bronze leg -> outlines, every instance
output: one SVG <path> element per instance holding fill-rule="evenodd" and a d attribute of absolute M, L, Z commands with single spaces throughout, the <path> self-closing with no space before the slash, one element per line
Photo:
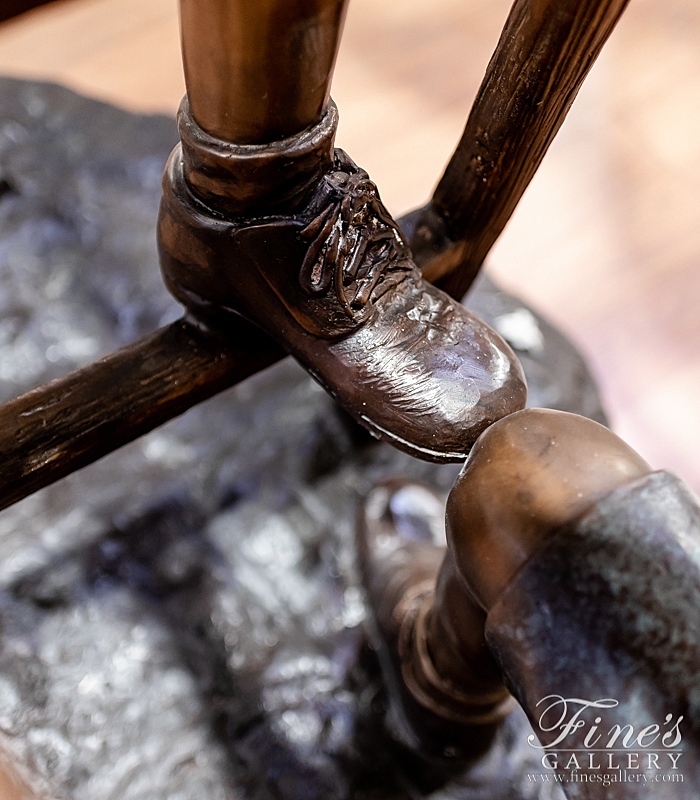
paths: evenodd
<path fill-rule="evenodd" d="M 557 770 L 567 797 L 593 800 L 637 798 L 647 793 L 639 784 L 671 782 L 662 790 L 649 792 L 650 796 L 681 800 L 697 796 L 700 789 L 700 726 L 699 721 L 700 605 L 700 503 L 679 478 L 665 471 L 655 472 L 612 432 L 573 414 L 533 409 L 499 422 L 485 435 L 452 491 L 447 513 L 450 545 L 458 574 L 487 612 L 486 640 L 539 739 L 540 753 L 549 752 L 543 771 Z M 598 776 L 617 777 L 625 778 L 607 786 Z M 635 771 L 645 778 L 628 779 Z"/>
<path fill-rule="evenodd" d="M 700 505 L 680 480 L 666 472 L 652 473 L 649 465 L 613 433 L 590 420 L 563 412 L 529 409 L 498 421 L 480 438 L 450 494 L 447 506 L 447 547 L 437 581 L 437 546 L 407 539 L 387 516 L 377 516 L 377 497 L 372 495 L 362 509 L 358 534 L 363 573 L 389 684 L 400 684 L 399 701 L 416 750 L 464 760 L 479 753 L 490 728 L 504 712 L 502 677 L 525 710 L 540 740 L 532 746 L 551 749 L 551 767 L 566 775 L 566 765 L 593 775 L 609 768 L 605 747 L 617 728 L 637 731 L 625 746 L 641 752 L 632 761 L 647 764 L 646 755 L 669 751 L 685 759 L 685 780 L 663 797 L 694 797 L 700 783 L 697 664 L 700 657 L 700 626 L 696 612 L 700 599 Z M 624 782 L 613 789 L 592 779 L 582 796 L 577 786 L 562 786 L 571 798 L 632 798 L 639 788 Z M 655 749 L 641 731 L 646 729 L 665 737 Z"/>
<path fill-rule="evenodd" d="M 250 3 L 246 0 L 183 4 L 183 38 L 189 97 L 183 101 L 178 119 L 181 141 L 166 166 L 158 229 L 162 274 L 170 292 L 206 325 L 225 331 L 231 318 L 253 321 L 295 357 L 348 412 L 375 435 L 418 457 L 438 461 L 462 460 L 481 431 L 500 417 L 524 406 L 526 389 L 521 367 L 505 342 L 465 308 L 424 281 L 415 268 L 406 239 L 381 202 L 376 185 L 344 152 L 332 149 L 338 112 L 327 96 L 345 8 L 339 0 Z"/>
<path fill-rule="evenodd" d="M 184 0 L 180 0 L 183 60 L 188 97 L 194 119 L 208 133 L 223 140 L 243 144 L 266 143 L 294 135 L 318 122 L 328 102 L 332 74 L 338 50 L 348 0 Z"/>
<path fill-rule="evenodd" d="M 447 501 L 447 551 L 436 583 L 435 598 L 424 632 L 435 670 L 448 684 L 477 693 L 488 679 L 493 685 L 495 678 L 493 661 L 485 646 L 484 627 L 489 609 L 549 533 L 577 516 L 599 498 L 648 473 L 651 469 L 630 447 L 603 426 L 576 415 L 533 408 L 499 421 L 480 437 Z"/>
<path fill-rule="evenodd" d="M 275 17 L 267 4 L 210 0 L 182 0 L 183 40 L 186 74 L 194 112 L 191 116 L 186 103 L 182 120 L 191 158 L 185 195 L 194 192 L 213 206 L 221 205 L 235 216 L 245 208 L 269 215 L 300 204 L 297 189 L 314 183 L 330 168 L 335 115 L 331 102 L 325 105 L 345 8 L 341 0 L 276 4 Z M 285 351 L 241 318 L 212 338 L 190 319 L 172 324 L 101 361 L 5 404 L 0 411 L 0 446 L 8 455 L 1 482 L 0 509 L 133 440 L 194 404 L 280 358 Z M 522 404 L 525 391 L 515 364 L 508 379 L 467 422 L 466 428 L 423 419 L 425 447 L 417 449 L 382 430 L 376 433 L 423 458 L 462 458 L 471 439 L 490 421 Z M 186 263 L 188 275 L 193 265 L 187 239 L 192 230 L 160 227 L 161 241 L 170 240 L 176 257 Z M 408 351 L 435 334 L 425 326 L 453 312 L 443 298 L 422 310 L 405 308 L 426 319 L 421 336 L 409 343 Z M 254 65 L 260 72 L 260 80 L 284 79 L 287 95 L 248 87 L 244 73 Z M 400 232 L 381 239 L 393 226 L 380 219 L 373 224 L 377 251 L 404 247 Z M 231 139 L 265 141 L 286 131 L 303 134 L 282 141 L 296 144 L 286 155 L 274 141 L 271 145 L 232 145 Z M 336 241 L 323 265 L 327 269 L 344 257 L 357 278 L 357 258 L 348 259 Z M 223 248 L 213 293 L 221 300 L 221 275 L 233 261 Z M 222 234 L 229 224 L 220 213 L 214 220 L 204 221 L 199 205 L 197 223 L 211 223 Z M 377 288 L 367 270 L 357 295 L 364 298 Z M 236 38 L 247 24 L 249 47 L 238 50 Z M 256 49 L 255 30 L 267 41 L 265 57 Z M 432 437 L 452 428 L 453 442 L 436 442 Z M 426 406 L 429 417 L 436 398 L 450 397 L 451 392 L 438 391 Z M 474 323 L 461 308 L 455 308 L 466 330 Z M 157 364 L 150 381 L 138 366 Z M 353 398 L 355 411 L 362 416 L 364 399 Z M 403 386 L 397 381 L 397 392 L 415 385 L 415 374 Z M 279 192 L 280 174 L 286 177 L 288 190 Z M 102 405 L 86 401 L 95 393 L 102 397 Z M 159 380 L 161 367 L 171 375 L 171 381 Z M 275 27 L 280 15 L 290 26 Z M 369 197 L 375 214 L 380 199 Z M 484 374 L 485 383 L 493 388 L 492 376 Z M 501 353 L 507 363 L 512 358 L 507 349 Z M 353 211 L 365 215 L 363 202 Z M 242 23 L 229 26 L 237 13 Z M 310 60 L 314 66 L 307 71 L 301 67 Z M 291 254 L 285 251 L 277 260 L 281 262 Z M 350 249 L 359 255 L 363 246 Z"/>

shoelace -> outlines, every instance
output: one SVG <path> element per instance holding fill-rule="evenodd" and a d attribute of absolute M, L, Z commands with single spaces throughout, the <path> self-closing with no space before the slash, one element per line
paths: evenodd
<path fill-rule="evenodd" d="M 411 271 L 410 251 L 400 231 L 380 200 L 376 186 L 362 169 L 348 175 L 342 184 L 340 196 L 330 200 L 322 210 L 300 233 L 302 238 L 312 240 L 300 271 L 299 281 L 304 291 L 313 296 L 325 295 L 333 284 L 337 299 L 347 316 L 354 320 L 361 314 L 382 278 L 390 273 Z M 337 182 L 338 173 L 333 176 Z"/>

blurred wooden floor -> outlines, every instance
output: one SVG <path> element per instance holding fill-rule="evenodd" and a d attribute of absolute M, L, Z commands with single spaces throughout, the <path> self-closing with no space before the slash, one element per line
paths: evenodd
<path fill-rule="evenodd" d="M 657 467 L 673 468 L 700 491 L 700 415 L 695 398 L 700 396 L 700 144 L 694 125 L 700 122 L 700 7 L 695 0 L 633 0 L 509 227 L 490 258 L 490 271 L 510 288 L 522 294 L 570 334 L 587 355 L 599 379 L 616 430 Z M 424 203 L 455 145 L 511 0 L 435 0 L 430 6 L 417 0 L 352 0 L 333 90 L 342 117 L 338 141 L 375 179 L 394 214 Z M 68 0 L 30 13 L 0 26 L 0 73 L 48 78 L 129 108 L 174 113 L 183 91 L 175 0 Z"/>

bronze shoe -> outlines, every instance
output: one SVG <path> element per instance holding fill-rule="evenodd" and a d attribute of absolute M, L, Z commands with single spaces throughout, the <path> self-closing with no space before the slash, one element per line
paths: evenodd
<path fill-rule="evenodd" d="M 462 461 L 479 434 L 496 420 L 525 406 L 526 388 L 521 366 L 507 344 L 492 330 L 462 306 L 421 278 L 402 234 L 382 204 L 375 185 L 341 150 L 331 150 L 337 113 L 332 103 L 320 123 L 300 136 L 267 145 L 232 145 L 212 138 L 197 126 L 184 103 L 179 118 L 182 143 L 172 154 L 166 169 L 159 222 L 159 244 L 164 282 L 177 299 L 203 319 L 239 314 L 265 330 L 296 358 L 351 415 L 375 435 L 420 458 L 436 461 Z"/>
<path fill-rule="evenodd" d="M 500 671 L 487 650 L 483 636 L 485 615 L 476 603 L 464 602 L 445 619 L 444 609 L 435 614 L 436 597 L 450 591 L 438 578 L 446 551 L 444 529 L 444 501 L 428 488 L 411 481 L 397 480 L 375 486 L 360 506 L 357 523 L 357 544 L 361 571 L 368 602 L 370 637 L 377 652 L 390 702 L 386 726 L 395 739 L 436 766 L 454 769 L 465 766 L 489 748 L 501 722 L 515 706 L 503 683 Z M 459 626 L 457 637 L 449 627 Z"/>

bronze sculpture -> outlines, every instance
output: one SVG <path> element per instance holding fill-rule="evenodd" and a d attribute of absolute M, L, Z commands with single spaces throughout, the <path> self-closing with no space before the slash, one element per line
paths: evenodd
<path fill-rule="evenodd" d="M 304 262 L 310 275 L 310 279 L 309 284 L 312 290 L 325 284 L 327 276 L 335 265 L 340 264 L 341 271 L 344 269 L 343 258 L 340 254 L 341 244 L 340 234 L 335 240 L 331 237 L 328 241 L 317 239 L 317 235 L 326 225 L 332 219 L 333 223 L 327 227 L 332 228 L 341 219 L 340 215 L 335 219 L 336 214 L 333 203 L 329 203 L 310 209 L 314 214 L 309 215 L 308 223 L 304 229 L 307 233 L 312 243 L 306 253 L 313 252 L 314 242 L 318 245 L 318 249 L 315 255 L 320 257 L 315 262 L 312 258 L 306 262 L 306 257 L 298 259 L 302 265 L 299 271 L 304 272 Z M 436 220 L 435 209 L 425 212 L 426 216 L 421 216 L 415 228 L 414 241 L 420 241 L 420 237 L 424 237 L 433 249 L 432 252 L 428 251 L 428 262 L 435 255 L 436 251 L 440 252 L 441 247 L 445 247 L 448 256 L 440 262 L 440 273 L 443 278 L 445 276 L 446 264 L 450 267 L 454 268 L 464 263 L 464 255 L 461 246 L 454 247 L 454 239 L 458 238 L 458 234 L 454 232 L 454 229 L 447 234 L 442 235 L 442 239 L 430 229 L 430 225 Z M 381 219 L 382 212 L 380 207 L 369 202 L 365 202 L 365 198 L 360 197 L 356 210 L 360 212 L 360 216 L 364 216 L 368 206 L 370 206 L 381 222 L 384 222 L 385 228 L 375 222 L 367 227 L 363 232 L 369 239 L 376 234 L 380 236 L 385 233 L 389 235 L 390 240 L 395 251 L 398 252 L 401 247 L 400 235 L 392 232 L 396 230 L 392 223 Z M 504 700 L 502 688 L 499 684 L 493 691 L 494 697 L 489 701 L 494 707 L 494 716 L 489 720 L 488 713 L 484 715 L 486 719 L 481 721 L 485 724 L 491 724 L 502 711 L 501 706 Z M 348 166 L 347 162 L 342 162 L 343 169 L 336 170 L 336 174 L 340 175 L 340 183 L 349 183 L 348 179 L 359 175 L 359 173 L 354 171 L 354 167 Z M 203 335 L 198 328 L 190 323 L 190 326 L 186 328 L 187 322 L 179 328 L 187 331 L 186 336 L 197 344 L 199 343 L 199 337 Z M 219 347 L 211 349 L 220 351 L 214 357 L 221 359 L 222 352 L 228 355 L 229 346 L 226 340 L 232 333 L 228 330 L 223 330 L 219 332 L 223 335 L 223 344 Z M 227 322 L 226 327 L 233 324 L 235 335 L 251 336 L 250 331 L 251 329 L 239 323 L 233 323 Z M 205 192 L 213 186 L 214 194 L 221 184 L 220 180 L 207 184 L 206 182 L 212 176 L 204 174 L 205 181 L 200 188 L 204 187 Z M 210 280 L 211 288 L 210 297 L 205 298 L 215 305 L 217 301 L 215 279 Z M 360 396 L 349 401 L 351 410 L 357 410 L 357 405 L 362 402 L 365 402 Z M 275 354 L 274 347 L 272 350 L 272 356 L 264 356 L 265 344 L 265 338 L 260 340 L 263 344 L 263 356 L 260 357 L 260 363 L 265 362 L 265 358 L 274 358 Z M 445 224 L 444 220 L 437 219 L 435 230 L 440 230 Z M 533 19 L 542 21 L 552 19 L 545 14 L 539 17 L 534 16 Z M 366 196 L 372 196 L 372 190 L 368 188 L 366 182 L 363 187 Z M 178 247 L 176 246 L 168 253 L 168 257 L 178 255 Z M 537 161 L 529 154 L 526 163 L 530 166 Z M 84 374 L 84 377 L 89 380 L 91 376 L 95 375 L 94 369 Z M 575 78 L 574 83 L 582 78 L 582 73 L 574 71 Z M 189 276 L 184 272 L 179 282 L 186 283 Z M 590 52 L 586 51 L 586 59 L 583 60 L 585 64 L 590 64 Z M 201 395 L 193 394 L 189 389 L 185 394 L 194 399 Z M 355 252 L 357 252 L 357 243 L 362 241 L 362 236 L 355 237 Z M 343 282 L 341 277 L 339 294 L 343 295 Z M 217 375 L 217 380 L 223 381 L 226 379 L 221 377 L 222 373 L 220 371 Z M 365 178 L 361 176 L 358 179 L 358 186 L 364 182 Z M 178 280 L 173 280 L 173 286 L 177 292 Z M 496 171 L 493 174 L 499 177 L 505 173 Z M 146 405 L 153 402 L 152 398 L 146 398 Z M 550 127 L 548 131 L 548 135 L 552 135 L 553 131 Z M 209 317 L 215 319 L 217 316 L 216 312 Z M 348 238 L 353 238 L 347 236 L 348 231 L 346 229 L 343 234 Z M 143 353 L 143 351 L 136 348 L 135 353 Z M 509 194 L 509 203 L 513 199 L 512 194 Z M 234 215 L 238 209 L 230 210 Z M 518 8 L 522 13 L 522 3 Z M 196 168 L 190 175 L 197 173 Z M 560 99 L 565 95 L 556 95 Z M 251 135 L 254 140 L 258 135 Z M 314 229 L 314 223 L 316 223 L 317 230 Z M 339 300 L 342 307 L 344 301 Z M 206 352 L 204 360 L 206 367 Z M 542 6 L 539 11 L 543 10 L 545 6 Z M 354 287 L 361 291 L 361 287 Z M 225 192 L 224 194 L 224 202 L 226 201 Z M 265 182 L 260 179 L 262 185 Z M 455 255 L 456 251 L 458 255 L 458 259 Z M 436 268 L 432 260 L 433 268 Z M 346 303 L 349 298 L 345 297 Z M 206 169 L 202 171 L 206 174 Z M 285 198 L 286 202 L 290 198 Z M 207 341 L 211 341 L 210 337 Z"/>
<path fill-rule="evenodd" d="M 402 220 L 418 265 L 430 280 L 446 281 L 454 272 L 462 276 L 450 291 L 460 299 L 517 203 L 563 119 L 587 73 L 626 5 L 626 0 L 535 2 L 520 0 L 514 6 L 487 73 L 463 139 L 440 182 L 439 205 Z M 0 444 L 7 457 L 0 469 L 0 478 L 7 489 L 0 498 L 2 508 L 116 449 L 195 404 L 281 358 L 284 352 L 274 343 L 246 326 L 237 326 L 223 341 L 183 319 L 84 370 L 0 407 Z M 481 207 L 479 229 L 476 239 L 467 227 L 445 228 L 451 206 L 456 211 L 463 206 Z M 337 41 L 328 35 L 324 40 L 327 54 L 316 102 L 325 97 Z M 169 376 L 167 383 L 157 377 L 150 382 L 141 369 L 144 360 L 153 358 L 155 375 L 162 371 Z M 85 403 L 84 398 L 99 397 L 112 412 L 104 416 L 101 404 Z M 508 144 L 492 152 L 483 146 L 490 141 L 494 139 Z M 324 8 L 338 8 L 330 2 L 314 8 L 322 18 Z M 225 79 L 216 79 L 216 66 L 211 77 L 220 91 Z M 335 13 L 333 25 L 340 26 L 343 14 Z M 191 358 L 193 347 L 197 352 L 196 367 Z M 213 2 L 210 11 L 227 5 Z M 243 336 L 249 343 L 238 351 Z M 533 106 L 530 96 L 541 97 Z"/>

